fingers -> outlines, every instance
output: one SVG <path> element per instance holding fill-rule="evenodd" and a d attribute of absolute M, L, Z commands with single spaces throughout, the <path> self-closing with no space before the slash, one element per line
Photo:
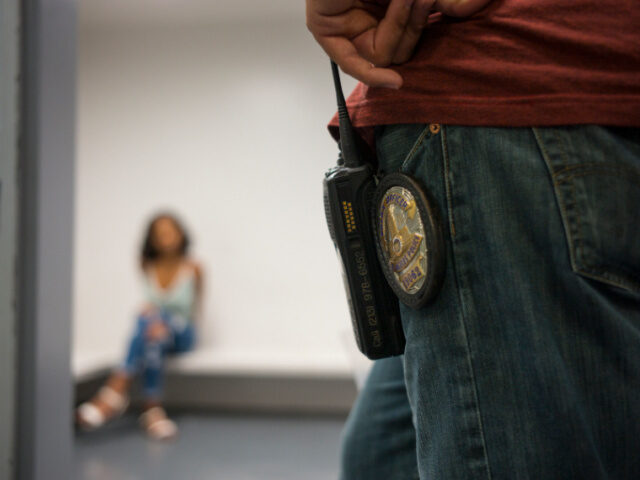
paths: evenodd
<path fill-rule="evenodd" d="M 426 25 L 435 0 L 416 0 L 413 6 L 410 19 L 403 36 L 397 48 L 391 63 L 398 64 L 404 63 L 410 59 Z"/>
<path fill-rule="evenodd" d="M 413 6 L 416 0 L 392 0 L 387 10 L 385 17 L 381 20 L 375 33 L 374 42 L 375 57 L 374 63 L 378 65 L 386 65 L 390 64 L 410 22 Z"/>
<path fill-rule="evenodd" d="M 384 68 L 377 68 L 359 54 L 354 45 L 347 39 L 340 37 L 325 37 L 317 40 L 327 53 L 341 68 L 345 73 L 370 86 L 375 87 L 383 87 L 397 89 L 402 86 L 402 77 L 393 70 Z"/>
<path fill-rule="evenodd" d="M 436 2 L 435 9 L 449 16 L 462 17 L 469 16 L 480 10 L 488 4 L 492 0 L 437 0 Z"/>
<path fill-rule="evenodd" d="M 380 19 L 384 17 L 390 0 L 382 0 L 380 1 L 364 2 L 356 1 L 354 7 L 363 10 L 367 12 L 376 18 Z"/>
<path fill-rule="evenodd" d="M 396 1 L 391 3 L 386 16 L 380 23 L 377 29 L 369 30 L 357 38 L 353 42 L 359 52 L 363 57 L 378 66 L 386 66 L 390 64 L 400 64 L 409 60 L 420 38 L 434 4 L 436 0 L 414 0 L 410 9 L 406 7 L 412 2 L 405 0 L 404 2 Z"/>
<path fill-rule="evenodd" d="M 337 15 L 328 16 L 316 14 L 310 14 L 308 21 L 309 30 L 317 37 L 336 36 L 338 35 L 347 38 L 353 38 L 368 30 L 373 29 L 377 26 L 379 21 L 372 13 L 363 10 L 353 9 Z"/>
<path fill-rule="evenodd" d="M 322 5 L 324 9 L 317 8 L 319 2 L 307 0 L 307 26 L 327 54 L 340 66 L 343 71 L 366 84 L 376 87 L 401 88 L 403 78 L 391 69 L 383 68 L 393 63 L 401 63 L 409 59 L 420 37 L 434 0 L 357 0 L 353 3 L 331 0 Z"/>

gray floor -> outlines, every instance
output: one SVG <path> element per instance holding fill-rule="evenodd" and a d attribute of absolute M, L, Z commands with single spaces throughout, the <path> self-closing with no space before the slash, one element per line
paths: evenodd
<path fill-rule="evenodd" d="M 331 480 L 337 478 L 339 451 L 339 437 L 344 419 L 326 418 L 184 414 L 174 416 L 180 430 L 180 436 L 170 444 L 148 441 L 136 425 L 135 417 L 129 416 L 120 419 L 100 431 L 76 434 L 75 443 L 75 479 L 80 480 L 201 480 Z"/>

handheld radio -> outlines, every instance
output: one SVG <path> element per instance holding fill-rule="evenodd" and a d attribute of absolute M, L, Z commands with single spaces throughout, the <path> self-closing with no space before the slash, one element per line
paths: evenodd
<path fill-rule="evenodd" d="M 398 299 L 386 280 L 378 258 L 375 230 L 372 209 L 377 183 L 372 166 L 364 161 L 356 143 L 356 136 L 351 123 L 343 94 L 337 64 L 331 62 L 338 106 L 340 141 L 340 153 L 337 165 L 326 173 L 323 184 L 325 211 L 330 234 L 342 265 L 344 282 L 351 314 L 353 328 L 359 350 L 371 360 L 404 353 L 405 340 L 400 317 Z"/>

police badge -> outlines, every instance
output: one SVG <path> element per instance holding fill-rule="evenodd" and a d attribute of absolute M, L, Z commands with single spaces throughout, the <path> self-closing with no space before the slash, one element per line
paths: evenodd
<path fill-rule="evenodd" d="M 425 191 L 416 180 L 402 173 L 392 173 L 383 177 L 376 189 L 373 205 L 373 217 L 378 255 L 384 275 L 395 293 L 404 304 L 415 309 L 421 308 L 437 294 L 441 286 L 445 269 L 445 250 L 440 217 L 434 201 L 430 199 Z"/>

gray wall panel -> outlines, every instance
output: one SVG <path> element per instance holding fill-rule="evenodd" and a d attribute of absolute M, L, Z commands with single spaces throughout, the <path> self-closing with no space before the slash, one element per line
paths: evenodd
<path fill-rule="evenodd" d="M 26 0 L 22 4 L 22 122 L 20 165 L 20 278 L 19 411 L 18 476 L 21 480 L 42 479 L 67 479 L 71 477 L 72 424 L 71 419 L 70 326 L 71 319 L 74 168 L 76 13 L 75 0 Z"/>
<path fill-rule="evenodd" d="M 17 81 L 19 46 L 18 26 L 19 16 L 19 0 L 0 0 L 0 479 L 11 479 L 14 474 L 14 441 L 16 356 L 16 315 L 15 302 L 16 290 L 17 206 L 17 146 L 18 124 L 18 85 Z"/>

